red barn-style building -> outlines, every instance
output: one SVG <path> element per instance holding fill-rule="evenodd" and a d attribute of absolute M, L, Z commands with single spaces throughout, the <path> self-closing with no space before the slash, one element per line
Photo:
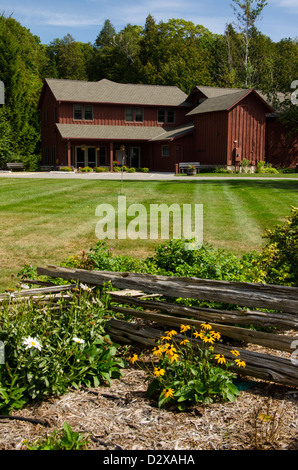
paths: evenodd
<path fill-rule="evenodd" d="M 112 170 L 115 160 L 130 167 L 147 167 L 152 171 L 173 172 L 178 162 L 200 162 L 202 167 L 221 166 L 225 167 L 239 164 L 245 157 L 253 166 L 271 152 L 271 140 L 267 138 L 268 128 L 267 116 L 272 114 L 274 110 L 256 90 L 204 87 L 195 87 L 189 95 L 174 86 L 164 86 L 117 83 L 106 79 L 95 82 L 71 80 L 45 79 L 39 103 L 41 119 L 42 163 L 43 167 L 70 166 L 75 168 L 104 166 Z M 297 159 L 297 148 L 294 144 L 292 159 Z"/>

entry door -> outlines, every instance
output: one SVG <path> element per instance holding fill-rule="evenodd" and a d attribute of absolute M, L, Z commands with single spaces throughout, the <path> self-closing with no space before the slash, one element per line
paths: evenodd
<path fill-rule="evenodd" d="M 140 148 L 138 147 L 131 147 L 130 150 L 130 166 L 135 168 L 139 168 L 140 166 Z"/>
<path fill-rule="evenodd" d="M 85 149 L 83 149 L 79 147 L 77 147 L 76 150 L 76 164 L 77 168 L 81 167 L 85 167 Z"/>
<path fill-rule="evenodd" d="M 88 147 L 87 150 L 87 166 L 94 168 L 96 165 L 96 151 L 95 147 Z"/>

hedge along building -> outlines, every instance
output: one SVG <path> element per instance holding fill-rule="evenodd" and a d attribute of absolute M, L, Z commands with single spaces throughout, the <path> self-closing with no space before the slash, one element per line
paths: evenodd
<path fill-rule="evenodd" d="M 185 117 L 192 105 L 186 101 L 187 95 L 177 87 L 127 84 L 120 84 L 104 79 L 97 82 L 89 82 L 69 80 L 46 79 L 42 91 L 39 103 L 41 116 L 42 160 L 43 166 L 64 165 L 76 167 L 108 166 L 111 170 L 113 161 L 123 162 L 123 154 L 125 154 L 125 165 L 133 167 L 146 167 L 161 171 L 172 171 L 175 163 L 180 160 L 183 148 L 187 156 L 191 151 L 193 125 L 190 118 Z"/>
<path fill-rule="evenodd" d="M 46 79 L 42 91 L 39 104 L 41 114 L 42 166 L 64 165 L 76 167 L 91 166 L 106 166 L 112 170 L 114 160 L 132 167 L 148 167 L 153 171 L 173 171 L 179 162 L 200 162 L 203 167 L 239 165 L 244 158 L 254 165 L 273 153 L 271 142 L 267 137 L 268 117 L 275 111 L 256 90 L 203 87 L 196 86 L 188 96 L 176 86 L 164 86 L 115 83 L 106 79 L 95 82 L 89 82 L 70 80 Z M 294 150 L 291 164 L 295 164 L 298 147 L 294 145 Z M 282 166 L 284 156 L 280 154 L 278 163 Z"/>

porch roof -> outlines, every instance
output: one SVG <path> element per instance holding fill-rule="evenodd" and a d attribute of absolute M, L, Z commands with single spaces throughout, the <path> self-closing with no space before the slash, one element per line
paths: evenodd
<path fill-rule="evenodd" d="M 168 129 L 161 127 L 131 126 L 94 125 L 66 124 L 61 124 L 57 123 L 56 125 L 59 133 L 63 139 L 90 140 L 123 140 L 146 141 L 157 141 L 172 140 L 180 137 L 192 131 L 194 126 L 192 122 L 186 125 L 180 126 L 176 128 Z"/>

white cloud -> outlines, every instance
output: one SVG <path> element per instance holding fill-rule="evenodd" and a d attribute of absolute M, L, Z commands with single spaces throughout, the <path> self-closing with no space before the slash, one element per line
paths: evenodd
<path fill-rule="evenodd" d="M 282 8 L 286 8 L 297 13 L 298 13 L 298 0 L 273 0 L 276 5 Z"/>

